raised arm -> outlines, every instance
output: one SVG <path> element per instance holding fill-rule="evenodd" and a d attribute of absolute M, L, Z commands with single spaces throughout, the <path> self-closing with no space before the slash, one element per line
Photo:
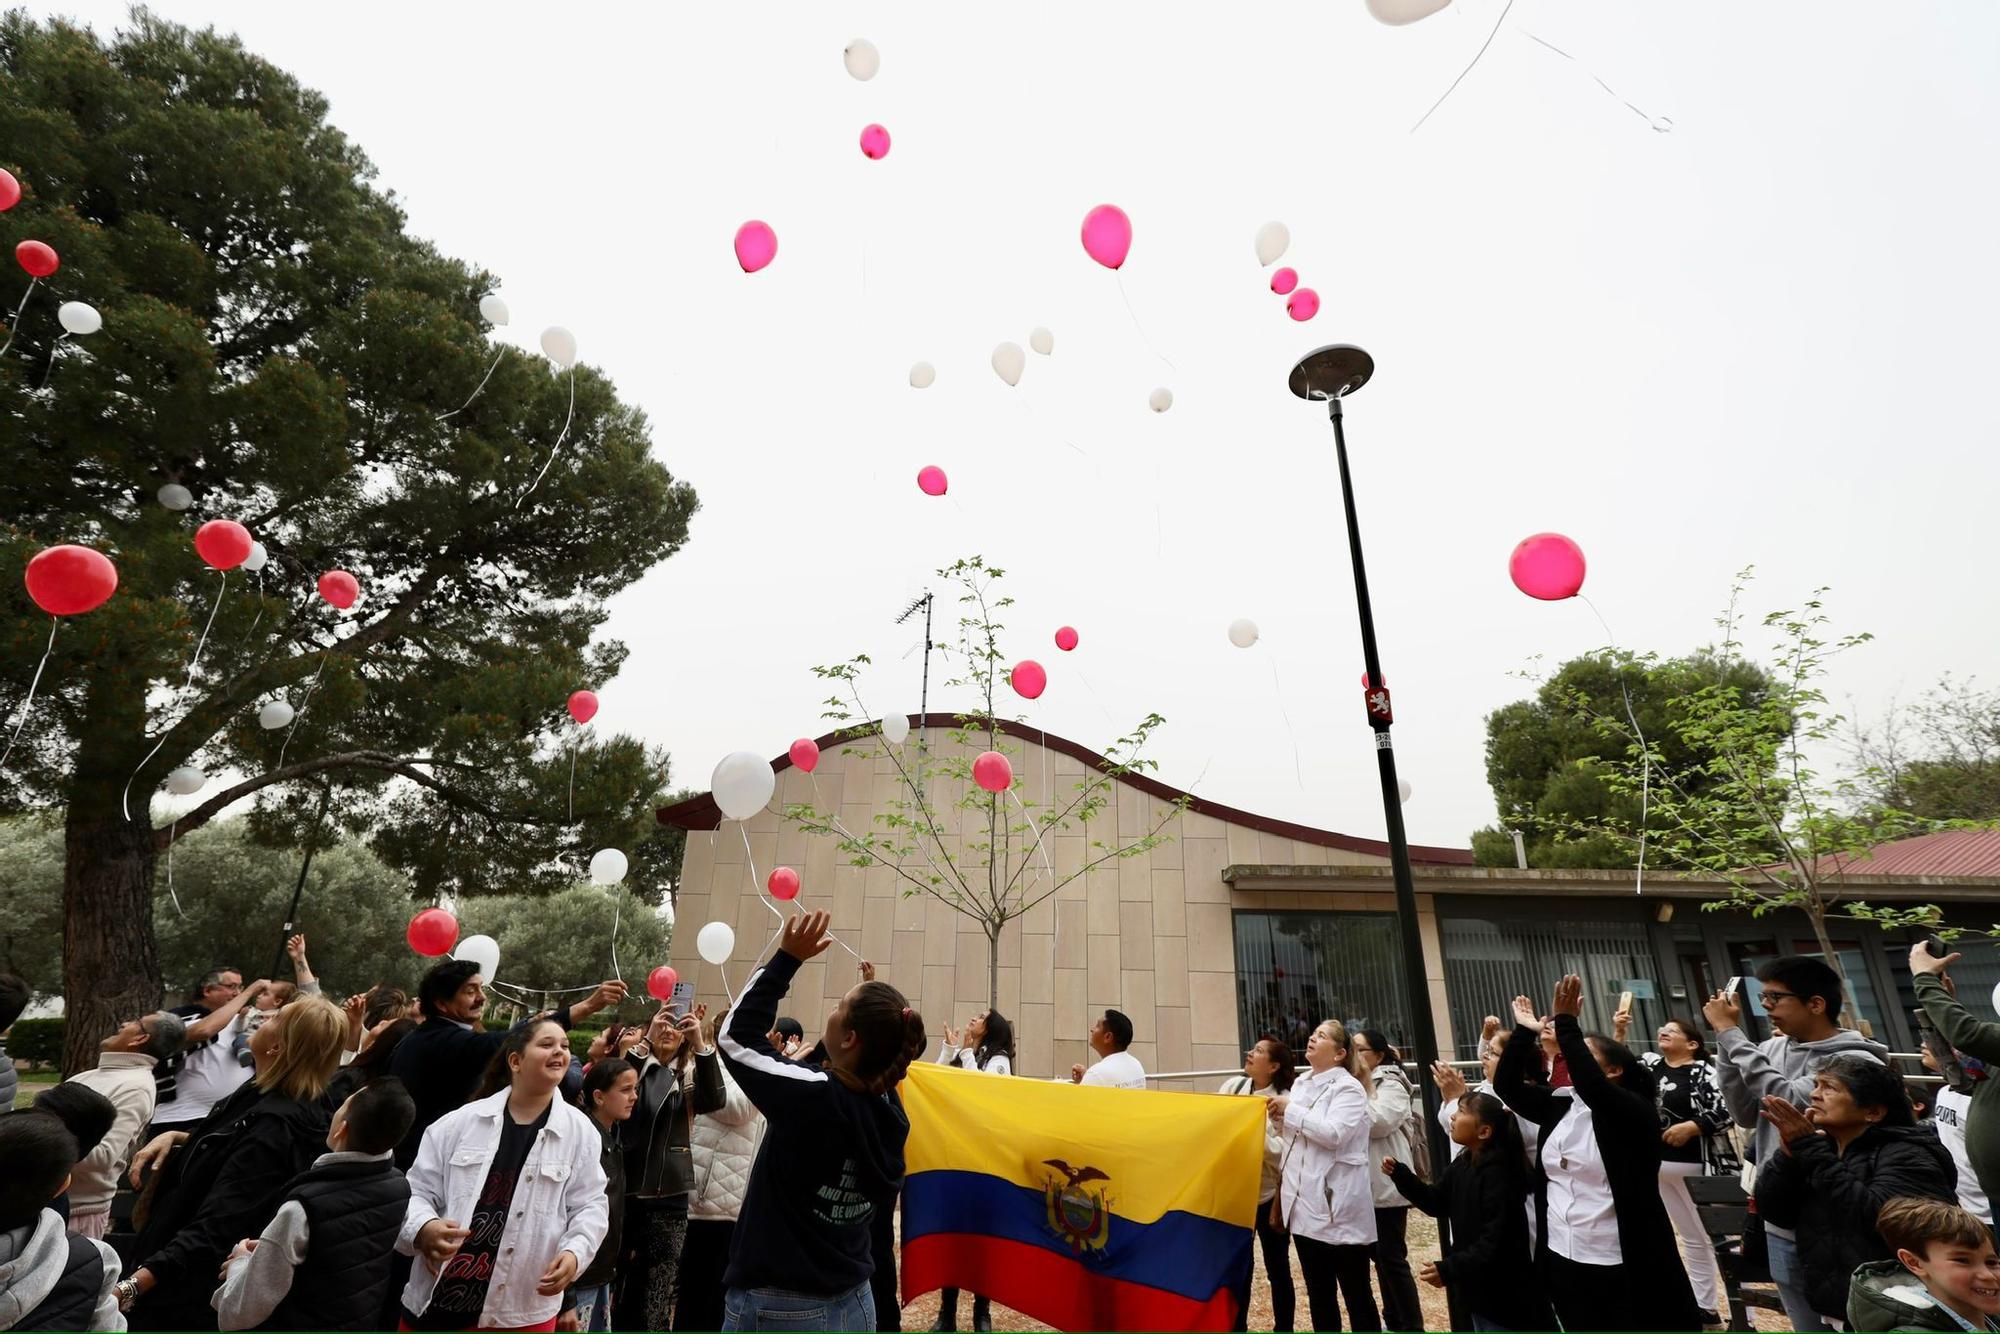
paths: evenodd
<path fill-rule="evenodd" d="M 221 1034 L 256 996 L 271 985 L 269 979 L 258 979 L 248 984 L 233 998 L 207 1015 L 188 1024 L 185 1031 L 186 1043 L 190 1047 Z"/>
<path fill-rule="evenodd" d="M 1385 1159 L 1384 1163 L 1395 1187 L 1411 1204 L 1433 1218 L 1445 1218 L 1448 1208 L 1448 1202 L 1441 1187 L 1423 1181 L 1406 1165 L 1392 1159 Z M 1459 1248 L 1455 1242 L 1453 1249 L 1455 1254 Z"/>
<path fill-rule="evenodd" d="M 1539 1058 L 1540 1025 L 1525 997 L 1517 997 L 1515 1001 L 1516 1026 L 1497 1063 L 1492 1080 L 1493 1092 L 1512 1110 L 1539 1126 L 1551 1124 L 1561 1113 L 1552 1091 L 1528 1081 L 1526 1074 L 1528 1061 Z"/>
<path fill-rule="evenodd" d="M 817 912 L 790 918 L 784 930 L 779 951 L 753 977 L 734 1009 L 719 1043 L 730 1074 L 757 1108 L 770 1117 L 802 1112 L 820 1106 L 827 1092 L 827 1074 L 783 1057 L 767 1038 L 790 982 L 804 962 L 828 948 L 827 913 Z"/>
<path fill-rule="evenodd" d="M 1935 967 L 1919 965 L 1920 955 L 1925 964 L 1931 963 L 1928 950 L 1920 943 L 1911 950 L 1911 958 L 1916 994 L 1931 1022 L 1954 1049 L 1988 1062 L 2000 1062 L 2000 1024 L 1981 1021 L 1972 1015 L 1946 985 L 1944 967 L 1961 956 L 1955 953 L 1935 962 Z"/>

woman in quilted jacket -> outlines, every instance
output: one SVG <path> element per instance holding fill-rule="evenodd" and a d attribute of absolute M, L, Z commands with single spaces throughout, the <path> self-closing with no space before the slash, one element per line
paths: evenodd
<path fill-rule="evenodd" d="M 679 1291 L 674 1310 L 674 1331 L 711 1331 L 721 1329 L 724 1312 L 722 1277 L 727 1264 L 732 1236 L 753 1162 L 765 1128 L 765 1119 L 723 1068 L 723 1103 L 719 1109 L 696 1112 L 690 1134 L 694 1187 L 690 1196 L 687 1231 L 679 1269 Z M 713 1049 L 730 1011 L 725 1007 L 704 1026 L 703 1045 Z"/>

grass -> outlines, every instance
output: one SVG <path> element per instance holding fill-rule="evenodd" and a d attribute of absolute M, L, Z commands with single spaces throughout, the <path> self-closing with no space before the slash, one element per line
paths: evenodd
<path fill-rule="evenodd" d="M 19 1085 L 15 1098 L 14 1106 L 16 1110 L 29 1106 L 42 1090 L 59 1082 L 59 1076 L 53 1071 L 37 1072 L 31 1073 L 23 1071 L 19 1073 Z"/>

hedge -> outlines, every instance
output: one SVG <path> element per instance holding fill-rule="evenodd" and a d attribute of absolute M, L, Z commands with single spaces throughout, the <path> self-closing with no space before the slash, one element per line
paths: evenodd
<path fill-rule="evenodd" d="M 65 1020 L 61 1017 L 17 1020 L 8 1031 L 4 1045 L 7 1055 L 16 1060 L 36 1066 L 60 1064 L 64 1044 Z"/>

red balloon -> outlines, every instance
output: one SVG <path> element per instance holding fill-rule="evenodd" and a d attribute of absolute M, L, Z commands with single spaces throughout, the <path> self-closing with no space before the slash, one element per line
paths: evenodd
<path fill-rule="evenodd" d="M 1519 591 L 1539 600 L 1563 600 L 1577 595 L 1585 580 L 1586 562 L 1580 547 L 1568 537 L 1554 533 L 1539 533 L 1522 540 L 1513 551 L 1509 561 L 1509 574 Z"/>
<path fill-rule="evenodd" d="M 1079 634 L 1073 627 L 1065 626 L 1058 629 L 1055 635 L 1055 643 L 1059 650 L 1066 652 L 1074 651 L 1078 647 L 1079 641 Z"/>
<path fill-rule="evenodd" d="M 21 268 L 34 278 L 46 278 L 55 273 L 61 265 L 56 251 L 46 243 L 36 240 L 24 240 L 17 245 L 15 252 L 17 261 Z"/>
<path fill-rule="evenodd" d="M 650 972 L 647 981 L 647 991 L 652 997 L 663 1002 L 671 1000 L 679 979 L 677 970 L 667 965 L 661 965 Z"/>
<path fill-rule="evenodd" d="M 22 191 L 18 180 L 4 168 L 0 168 L 0 211 L 5 211 L 17 204 L 22 196 Z"/>
<path fill-rule="evenodd" d="M 349 572 L 342 570 L 333 570 L 322 574 L 317 581 L 317 587 L 320 597 L 335 607 L 343 610 L 352 606 L 359 596 L 359 581 Z"/>
<path fill-rule="evenodd" d="M 24 580 L 30 597 L 44 611 L 57 616 L 77 615 L 93 610 L 110 598 L 118 584 L 116 568 L 108 558 L 93 549 L 75 545 L 58 545 L 39 552 L 27 564 Z"/>
<path fill-rule="evenodd" d="M 810 775 L 815 769 L 820 757 L 820 749 L 814 740 L 802 738 L 792 742 L 789 753 L 793 766 Z"/>
<path fill-rule="evenodd" d="M 1023 660 L 1014 666 L 1010 674 L 1010 683 L 1017 693 L 1029 700 L 1037 699 L 1045 690 L 1047 683 L 1046 670 L 1035 660 Z"/>
<path fill-rule="evenodd" d="M 580 725 L 589 723 L 599 710 L 599 700 L 595 693 L 587 689 L 573 692 L 567 702 L 567 709 L 573 720 Z"/>
<path fill-rule="evenodd" d="M 212 567 L 225 572 L 239 566 L 252 554 L 253 541 L 247 529 L 237 522 L 219 519 L 206 522 L 197 531 L 194 538 L 194 546 L 201 558 Z"/>
<path fill-rule="evenodd" d="M 409 922 L 405 937 L 414 952 L 424 957 L 437 957 L 449 952 L 458 940 L 459 925 L 453 914 L 441 908 L 432 907 L 418 912 Z"/>
<path fill-rule="evenodd" d="M 779 866 L 773 870 L 767 880 L 767 889 L 774 899 L 788 901 L 796 899 L 800 891 L 801 885 L 799 874 L 791 867 Z"/>
<path fill-rule="evenodd" d="M 979 787 L 991 793 L 997 794 L 1009 790 L 1013 782 L 1013 772 L 1010 762 L 1004 754 L 996 751 L 988 751 L 977 757 L 972 765 L 972 774 Z"/>

